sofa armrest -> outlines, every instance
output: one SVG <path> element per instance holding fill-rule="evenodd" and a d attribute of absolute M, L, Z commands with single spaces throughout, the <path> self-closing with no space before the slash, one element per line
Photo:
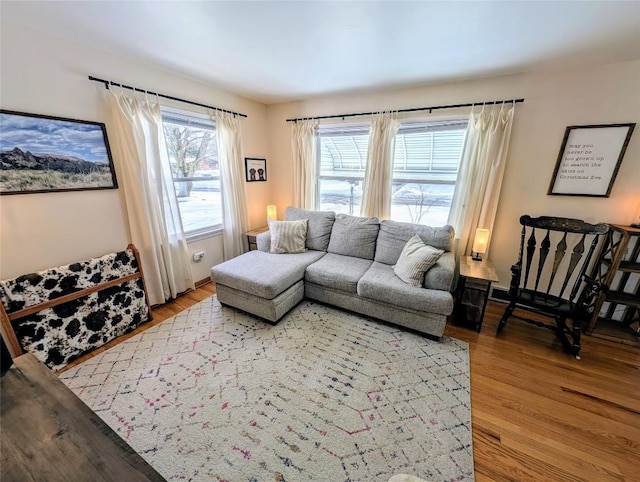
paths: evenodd
<path fill-rule="evenodd" d="M 256 236 L 256 242 L 258 250 L 265 252 L 270 252 L 271 240 L 271 236 L 269 230 Z"/>
<path fill-rule="evenodd" d="M 451 292 L 453 288 L 453 284 L 456 265 L 455 253 L 451 251 L 449 252 L 445 252 L 439 259 L 435 265 L 426 272 L 423 284 L 423 288 L 441 290 Z"/>

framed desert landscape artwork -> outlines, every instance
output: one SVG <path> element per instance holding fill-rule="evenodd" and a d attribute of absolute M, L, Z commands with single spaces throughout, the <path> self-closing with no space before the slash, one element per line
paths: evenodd
<path fill-rule="evenodd" d="M 0 110 L 0 195 L 118 188 L 104 123 L 100 123 L 4 110 Z"/>

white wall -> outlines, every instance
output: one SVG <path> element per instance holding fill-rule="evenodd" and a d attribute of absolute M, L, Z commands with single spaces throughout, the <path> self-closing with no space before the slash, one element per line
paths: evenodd
<path fill-rule="evenodd" d="M 266 106 L 201 83 L 105 52 L 87 47 L 7 21 L 2 19 L 1 29 L 0 76 L 0 106 L 5 109 L 107 123 L 106 92 L 103 85 L 86 79 L 89 74 L 172 95 L 245 113 L 249 117 L 243 121 L 244 154 L 248 157 L 267 157 Z M 7 278 L 88 258 L 124 248 L 130 239 L 121 190 L 94 191 L 0 196 L 0 278 Z M 265 207 L 269 202 L 270 181 L 263 183 L 247 183 L 251 228 L 265 225 Z M 192 265 L 195 280 L 207 278 L 209 268 L 222 260 L 221 237 L 215 237 L 193 243 L 191 251 L 205 250 L 206 256 L 202 261 Z M 108 132 L 110 143 L 119 142 Z M 184 104 L 173 104 L 182 109 L 189 108 Z"/>
<path fill-rule="evenodd" d="M 267 157 L 268 183 L 247 183 L 251 228 L 265 225 L 265 205 L 277 203 L 280 218 L 292 197 L 290 126 L 284 119 L 291 117 L 413 107 L 519 97 L 526 97 L 525 103 L 517 106 L 511 145 L 492 243 L 491 257 L 498 269 L 502 287 L 508 284 L 510 267 L 517 255 L 518 218 L 521 214 L 569 216 L 587 220 L 627 224 L 632 221 L 639 202 L 640 170 L 640 125 L 633 136 L 610 197 L 598 198 L 546 196 L 547 189 L 566 126 L 639 121 L 640 113 L 640 62 L 614 64 L 578 71 L 525 74 L 430 86 L 326 97 L 268 107 L 209 86 L 114 55 L 87 47 L 3 20 L 1 25 L 0 80 L 0 106 L 5 109 L 103 122 L 107 119 L 102 85 L 86 80 L 90 74 L 243 112 L 249 116 L 243 123 L 245 157 Z M 121 249 L 130 241 L 120 190 L 0 196 L 0 278 L 6 278 Z M 222 260 L 221 243 L 219 237 L 192 243 L 191 251 L 206 250 L 203 262 L 193 264 L 194 278 L 198 280 L 208 277 L 208 268 Z"/>
<path fill-rule="evenodd" d="M 268 110 L 269 139 L 271 156 L 277 163 L 272 170 L 274 201 L 281 213 L 292 200 L 290 125 L 284 121 L 288 118 L 461 103 L 524 97 L 526 102 L 517 106 L 505 176 L 493 234 L 490 257 L 498 270 L 500 278 L 499 286 L 509 286 L 509 267 L 516 261 L 519 236 L 519 218 L 522 214 L 559 216 L 580 218 L 590 222 L 631 223 L 640 203 L 640 125 L 636 128 L 609 198 L 550 196 L 546 195 L 566 126 L 575 125 L 640 122 L 640 61 L 599 66 L 579 71 L 522 74 L 424 87 L 334 96 L 272 106 Z M 441 116 L 446 111 L 436 111 Z M 448 112 L 460 113 L 460 109 Z"/>

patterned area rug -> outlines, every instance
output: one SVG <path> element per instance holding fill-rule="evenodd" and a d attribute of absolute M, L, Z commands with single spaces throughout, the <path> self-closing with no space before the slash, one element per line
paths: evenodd
<path fill-rule="evenodd" d="M 231 308 L 222 308 L 214 296 L 139 334 L 62 374 L 60 379 L 168 480 L 239 481 L 384 481 L 401 472 L 432 481 L 473 480 L 468 349 L 466 343 L 445 337 L 441 343 L 318 303 L 303 301 L 275 326 Z"/>

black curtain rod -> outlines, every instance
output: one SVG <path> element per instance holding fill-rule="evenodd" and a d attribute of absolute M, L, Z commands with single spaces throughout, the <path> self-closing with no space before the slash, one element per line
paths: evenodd
<path fill-rule="evenodd" d="M 104 83 L 106 90 L 111 85 L 131 90 L 140 92 L 184 103 L 227 113 L 246 118 L 247 115 L 240 113 L 204 104 L 187 100 L 173 96 L 162 94 L 131 86 L 118 83 L 113 81 L 97 78 L 93 76 L 88 76 L 89 80 Z"/>
<path fill-rule="evenodd" d="M 475 106 L 483 105 L 521 103 L 525 102 L 523 97 L 519 99 L 501 100 L 469 103 L 445 105 L 437 106 L 414 108 L 394 110 L 387 110 L 381 112 L 394 112 L 398 113 L 422 111 L 429 111 L 430 114 L 434 110 Z M 375 114 L 382 111 L 375 111 L 373 112 L 352 113 L 346 114 L 318 116 L 288 119 L 287 122 L 295 122 L 305 120 L 313 120 L 335 118 L 342 118 L 360 116 L 366 116 Z"/>

